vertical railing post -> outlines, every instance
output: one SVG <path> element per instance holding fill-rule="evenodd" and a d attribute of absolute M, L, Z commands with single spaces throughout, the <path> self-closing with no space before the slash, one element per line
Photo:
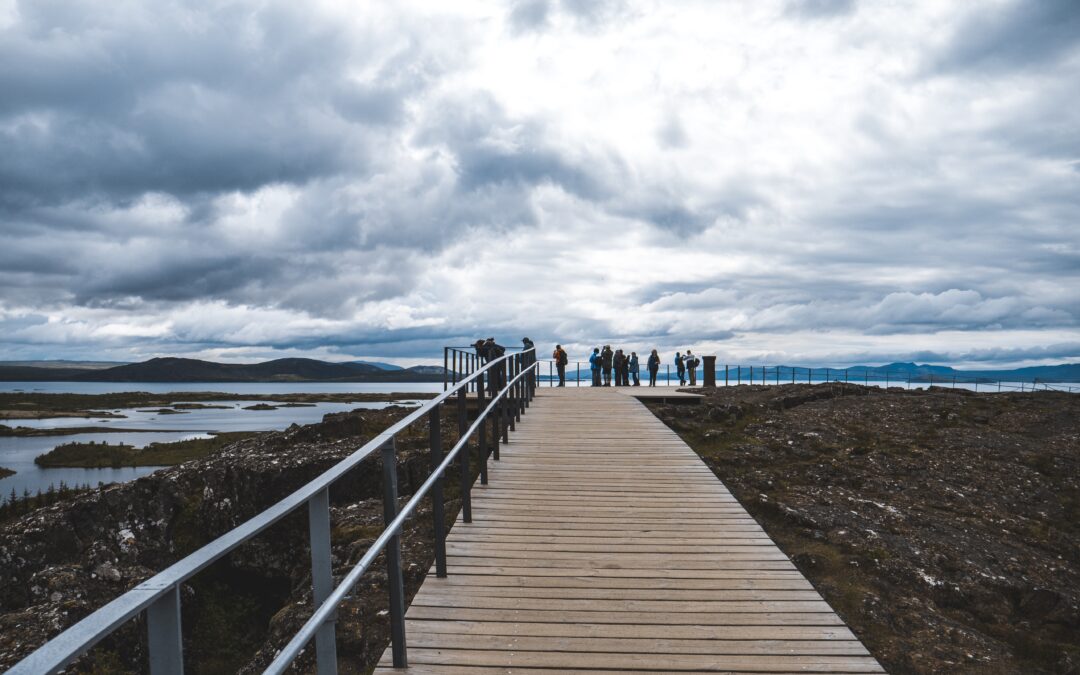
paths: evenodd
<path fill-rule="evenodd" d="M 480 416 L 483 415 L 485 408 L 485 391 L 484 380 L 486 375 L 488 383 L 488 389 L 490 390 L 492 384 L 496 378 L 488 367 L 487 371 L 481 370 L 477 383 L 477 416 L 480 421 L 478 433 L 478 444 L 480 468 L 480 475 L 481 485 L 488 485 L 488 479 L 487 456 L 488 456 L 487 439 L 485 424 L 486 420 L 482 420 Z"/>
<path fill-rule="evenodd" d="M 463 522 L 471 524 L 471 496 L 470 491 L 471 485 L 469 467 L 469 450 L 466 437 L 467 425 L 467 387 L 462 387 L 458 392 L 458 422 L 459 440 L 466 439 L 464 446 L 458 453 L 460 493 L 462 505 L 461 509 Z"/>
<path fill-rule="evenodd" d="M 389 539 L 385 552 L 387 564 L 387 579 L 389 590 L 389 610 L 391 625 L 392 655 L 393 667 L 398 668 L 407 668 L 407 656 L 404 619 L 405 609 L 405 599 L 401 558 L 401 533 L 399 528 Z M 392 437 L 382 448 L 384 495 L 384 525 L 389 525 L 398 514 L 398 486 L 395 443 Z"/>
<path fill-rule="evenodd" d="M 175 585 L 148 607 L 147 612 L 149 658 L 151 675 L 182 675 L 184 670 L 183 659 L 179 585 Z"/>
<path fill-rule="evenodd" d="M 506 396 L 500 402 L 500 413 L 499 417 L 502 435 L 502 442 L 507 444 L 509 428 L 511 426 L 513 417 Z M 510 367 L 509 360 L 505 360 L 499 367 L 502 374 L 502 383 L 504 387 L 509 380 L 509 375 Z M 498 455 L 498 443 L 496 443 L 495 450 L 496 457 Z"/>
<path fill-rule="evenodd" d="M 312 568 L 313 606 L 317 608 L 323 603 L 333 590 L 329 501 L 328 488 L 323 488 L 308 500 L 310 554 Z M 317 672 L 321 675 L 335 675 L 337 670 L 335 618 L 321 625 L 316 635 Z"/>
<path fill-rule="evenodd" d="M 443 389 L 445 392 L 448 388 L 449 373 L 448 369 L 449 365 L 449 348 L 444 346 L 444 370 L 443 368 L 444 379 L 443 383 L 444 385 Z"/>
<path fill-rule="evenodd" d="M 725 364 L 725 375 L 724 379 L 725 383 L 725 387 L 729 386 L 729 365 Z"/>
<path fill-rule="evenodd" d="M 445 531 L 444 498 L 444 475 L 439 475 L 432 487 L 431 494 L 436 567 L 437 577 L 442 578 L 447 577 L 446 562 Z M 441 430 L 441 405 L 436 405 L 429 414 L 429 433 L 430 455 L 432 470 L 436 469 L 443 460 L 443 452 Z"/>

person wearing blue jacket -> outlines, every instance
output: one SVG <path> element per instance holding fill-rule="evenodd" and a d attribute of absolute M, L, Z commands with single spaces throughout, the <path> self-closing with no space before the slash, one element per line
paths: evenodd
<path fill-rule="evenodd" d="M 593 354 L 589 357 L 589 361 L 591 369 L 592 379 L 592 386 L 596 387 L 601 386 L 600 377 L 601 365 L 600 348 L 594 348 Z"/>

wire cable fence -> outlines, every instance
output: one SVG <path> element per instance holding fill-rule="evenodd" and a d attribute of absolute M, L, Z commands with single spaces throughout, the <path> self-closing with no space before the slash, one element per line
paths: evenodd
<path fill-rule="evenodd" d="M 779 365 L 754 365 L 727 364 L 717 365 L 713 374 L 716 386 L 804 384 L 839 382 L 886 388 L 900 387 L 906 389 L 941 387 L 987 393 L 1050 391 L 1080 393 L 1080 382 L 1050 382 L 1034 378 L 1029 379 L 1013 378 L 1005 379 L 979 376 L 924 373 L 860 367 L 856 368 L 811 367 Z M 565 386 L 591 386 L 593 382 L 591 364 L 577 360 L 565 366 Z M 674 364 L 661 364 L 656 380 L 658 386 L 688 386 L 691 379 L 688 371 L 681 380 Z M 555 360 L 539 360 L 537 374 L 538 382 L 543 386 L 558 386 L 559 380 Z M 706 386 L 706 372 L 700 366 L 694 375 L 695 386 Z M 646 387 L 649 381 L 649 372 L 644 368 L 639 368 L 639 378 Z"/>

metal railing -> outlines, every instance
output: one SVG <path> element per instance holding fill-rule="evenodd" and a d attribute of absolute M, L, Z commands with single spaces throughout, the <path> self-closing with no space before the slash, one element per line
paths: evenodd
<path fill-rule="evenodd" d="M 1038 391 L 1055 391 L 1080 394 L 1080 387 L 1073 383 L 1046 382 L 1037 378 L 1026 380 L 1018 378 L 1006 379 L 980 376 L 923 374 L 872 368 L 848 368 L 752 365 L 726 364 L 715 368 L 714 375 L 716 384 L 726 386 L 745 384 L 782 384 L 840 382 L 888 387 L 899 386 L 909 389 L 923 385 L 956 388 L 966 388 L 977 392 Z M 590 386 L 592 380 L 590 363 L 578 360 L 567 365 L 565 370 L 567 386 Z M 553 360 L 540 360 L 537 375 L 539 381 L 553 387 L 558 383 L 557 366 Z M 665 363 L 658 374 L 657 383 L 661 386 L 682 386 L 670 363 Z M 639 367 L 639 377 L 644 386 L 648 384 L 649 374 L 645 367 Z M 703 370 L 699 365 L 696 386 L 703 386 L 705 379 Z"/>
<path fill-rule="evenodd" d="M 472 522 L 468 444 L 474 433 L 478 438 L 481 484 L 488 483 L 487 458 L 499 459 L 500 436 L 504 443 L 535 395 L 536 350 L 511 353 L 487 363 L 477 363 L 473 373 L 384 431 L 325 472 L 269 508 L 153 576 L 76 623 L 15 665 L 8 673 L 19 675 L 56 673 L 128 621 L 146 611 L 150 673 L 154 675 L 177 675 L 183 672 L 183 646 L 180 607 L 180 585 L 223 556 L 307 503 L 308 510 L 314 613 L 265 671 L 269 673 L 282 673 L 314 637 L 318 672 L 323 675 L 337 672 L 335 615 L 337 608 L 380 552 L 386 550 L 394 667 L 407 665 L 404 623 L 404 591 L 401 558 L 401 536 L 403 525 L 425 495 L 431 493 L 437 577 L 447 576 L 443 485 L 445 471 L 459 455 L 463 521 Z M 381 452 L 384 477 L 384 530 L 358 562 L 335 588 L 331 563 L 329 488 L 333 483 L 377 451 Z M 429 422 L 432 473 L 400 511 L 398 505 L 395 436 L 427 415 Z M 455 398 L 459 439 L 447 454 L 442 452 L 441 407 Z M 470 386 L 477 393 L 477 419 L 468 426 L 466 396 Z M 490 419 L 493 445 L 489 452 L 486 423 Z"/>

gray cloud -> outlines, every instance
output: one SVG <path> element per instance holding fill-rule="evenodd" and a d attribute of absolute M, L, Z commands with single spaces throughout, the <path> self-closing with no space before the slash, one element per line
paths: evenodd
<path fill-rule="evenodd" d="M 1032 68 L 1075 52 L 1080 45 L 1080 5 L 1073 0 L 1039 0 L 1035 2 L 1014 0 L 1002 11 L 987 11 L 982 7 L 973 7 L 967 19 L 957 27 L 947 48 L 932 59 L 933 67 L 941 71 L 964 71 L 977 70 L 993 72 L 1021 68 Z"/>
<path fill-rule="evenodd" d="M 800 332 L 815 331 L 823 344 L 841 335 L 854 354 L 956 358 L 988 363 L 1069 357 L 1080 323 L 1078 214 L 1080 210 L 1080 130 L 1075 3 L 1011 3 L 1003 9 L 912 11 L 912 32 L 939 15 L 950 40 L 927 55 L 925 40 L 886 26 L 888 8 L 827 1 L 776 2 L 760 15 L 818 21 L 803 39 L 772 41 L 771 24 L 717 5 L 674 8 L 654 15 L 632 2 L 524 0 L 482 16 L 374 5 L 334 16 L 325 8 L 277 3 L 216 5 L 188 0 L 150 8 L 49 1 L 23 4 L 0 40 L 0 351 L 32 356 L 180 353 L 432 356 L 444 344 L 484 334 L 586 345 L 601 342 L 679 347 L 700 343 L 736 353 L 817 358 Z M 742 46 L 700 37 L 670 18 L 686 11 L 761 37 Z M 951 345 L 956 333 L 1005 344 L 991 349 Z"/>
<path fill-rule="evenodd" d="M 788 15 L 806 19 L 825 19 L 848 15 L 856 11 L 856 4 L 854 0 L 788 0 L 785 6 L 785 11 Z"/>

